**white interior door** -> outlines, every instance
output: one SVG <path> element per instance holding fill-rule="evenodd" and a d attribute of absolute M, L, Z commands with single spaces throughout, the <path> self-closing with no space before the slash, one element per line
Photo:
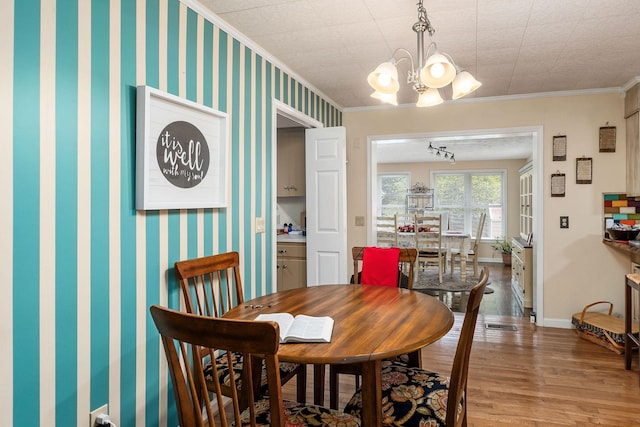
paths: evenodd
<path fill-rule="evenodd" d="M 342 127 L 307 129 L 305 139 L 306 175 L 307 233 L 307 286 L 347 283 L 347 268 L 346 189 L 346 129 Z"/>

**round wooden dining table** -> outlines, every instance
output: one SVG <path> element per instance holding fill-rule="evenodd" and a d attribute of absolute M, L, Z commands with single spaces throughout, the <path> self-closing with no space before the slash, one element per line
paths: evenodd
<path fill-rule="evenodd" d="M 382 360 L 405 353 L 410 353 L 430 344 L 444 336 L 453 326 L 454 316 L 451 310 L 439 300 L 423 293 L 395 287 L 363 285 L 322 285 L 278 292 L 253 299 L 227 312 L 225 318 L 252 320 L 261 313 L 287 312 L 293 315 L 303 314 L 311 316 L 331 316 L 335 322 L 330 343 L 293 343 L 280 345 L 278 355 L 281 361 L 318 365 L 352 363 L 360 363 L 362 367 L 362 395 L 363 403 L 362 426 L 382 426 L 381 369 Z"/>

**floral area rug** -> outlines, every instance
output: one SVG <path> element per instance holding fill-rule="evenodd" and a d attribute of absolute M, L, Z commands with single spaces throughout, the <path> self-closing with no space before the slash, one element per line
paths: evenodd
<path fill-rule="evenodd" d="M 466 280 L 462 280 L 458 272 L 454 273 L 453 277 L 451 277 L 450 273 L 443 274 L 443 282 L 439 284 L 439 279 L 437 271 L 430 270 L 432 271 L 421 272 L 414 278 L 413 289 L 419 291 L 427 293 L 448 292 L 469 292 L 473 286 L 477 285 L 477 279 L 471 276 L 473 274 L 467 274 Z M 489 294 L 495 292 L 488 285 L 485 290 L 485 294 Z"/>

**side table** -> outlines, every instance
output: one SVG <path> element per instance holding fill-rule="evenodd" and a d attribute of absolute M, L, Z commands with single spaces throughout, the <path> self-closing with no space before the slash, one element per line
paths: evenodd
<path fill-rule="evenodd" d="M 632 292 L 633 288 L 637 291 L 634 296 L 640 299 L 640 274 L 627 274 L 625 278 L 625 356 L 625 369 L 630 371 L 631 367 L 633 348 L 639 346 L 640 342 L 639 338 L 632 333 L 633 309 Z M 639 382 L 640 380 L 640 364 L 639 366 Z M 639 364 L 640 362 L 640 354 L 639 356 Z M 640 325 L 640 318 L 638 322 Z M 640 313 L 636 313 L 637 316 Z"/>

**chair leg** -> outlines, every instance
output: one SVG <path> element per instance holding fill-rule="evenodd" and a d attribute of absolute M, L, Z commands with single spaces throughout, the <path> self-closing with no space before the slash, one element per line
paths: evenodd
<path fill-rule="evenodd" d="M 314 382 L 313 386 L 314 392 L 314 404 L 320 406 L 324 406 L 324 387 L 325 381 L 326 365 L 322 364 L 317 364 L 319 365 L 314 365 Z"/>

